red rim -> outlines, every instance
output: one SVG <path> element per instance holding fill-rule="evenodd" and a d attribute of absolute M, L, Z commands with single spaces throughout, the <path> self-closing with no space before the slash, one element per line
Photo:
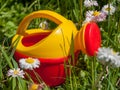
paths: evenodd
<path fill-rule="evenodd" d="M 66 62 L 64 61 L 69 61 L 67 60 L 71 58 L 71 56 L 66 56 L 68 57 L 64 57 L 52 58 L 40 58 L 42 57 L 38 58 L 40 61 L 40 62 L 46 64 L 44 63 L 49 64 L 58 64 Z M 19 61 L 19 59 L 24 58 L 28 58 L 29 56 L 23 54 L 17 51 L 15 51 L 14 56 L 15 60 Z M 75 52 L 75 59 L 76 59 L 79 53 L 79 51 Z M 34 58 L 34 57 L 33 56 L 33 58 Z"/>

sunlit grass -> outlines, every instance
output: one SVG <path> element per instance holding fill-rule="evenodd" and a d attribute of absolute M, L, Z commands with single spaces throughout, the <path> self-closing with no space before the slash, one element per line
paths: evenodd
<path fill-rule="evenodd" d="M 83 4 L 84 0 L 43 0 L 45 1 L 39 0 L 30 0 L 32 1 L 27 0 L 23 2 L 24 1 L 11 0 L 3 1 L 1 0 L 0 3 L 0 90 L 27 90 L 28 84 L 32 81 L 20 78 L 15 78 L 9 77 L 7 76 L 7 72 L 8 70 L 13 68 L 17 68 L 18 66 L 16 62 L 13 57 L 14 52 L 14 48 L 12 51 L 11 44 L 11 40 L 12 38 L 15 34 L 17 28 L 20 22 L 25 16 L 34 11 L 46 9 L 48 10 L 52 10 L 62 15 L 68 19 L 72 20 L 77 25 L 78 31 L 82 25 L 82 24 L 85 19 L 85 14 L 87 10 L 101 10 L 102 6 L 108 3 L 113 3 L 113 4 L 116 8 L 116 12 L 112 15 L 108 15 L 106 20 L 102 22 L 97 23 L 100 28 L 101 32 L 102 42 L 101 47 L 110 47 L 114 49 L 115 51 L 120 52 L 120 6 L 120 2 L 117 2 L 117 0 L 101 0 L 101 2 L 98 0 L 99 6 L 97 7 L 86 8 Z M 120 68 L 116 68 L 107 66 L 105 66 L 99 63 L 96 57 L 90 57 L 86 55 L 81 52 L 77 61 L 77 64 L 74 66 L 70 65 L 65 67 L 69 67 L 71 70 L 70 75 L 66 77 L 66 81 L 64 84 L 51 88 L 47 87 L 46 86 L 44 90 L 119 90 L 120 88 Z M 39 19 L 35 19 L 29 27 L 31 28 L 38 27 L 38 24 L 43 20 Z M 51 24 L 51 28 L 55 27 L 57 26 L 52 23 Z M 71 55 L 74 57 L 72 52 Z"/>

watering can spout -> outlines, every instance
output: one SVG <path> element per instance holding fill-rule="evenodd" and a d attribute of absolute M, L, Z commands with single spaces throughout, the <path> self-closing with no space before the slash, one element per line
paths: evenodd
<path fill-rule="evenodd" d="M 82 30 L 78 31 L 74 41 L 75 45 L 75 52 L 79 50 L 80 50 L 85 53 L 86 53 L 85 47 L 84 38 L 83 30 L 81 29 Z"/>
<path fill-rule="evenodd" d="M 101 37 L 100 30 L 96 23 L 94 22 L 90 22 L 88 23 L 87 23 L 84 25 L 82 27 L 78 32 L 75 38 L 75 51 L 80 50 L 84 53 L 90 56 L 94 56 L 95 55 L 97 51 L 100 46 L 101 42 Z"/>

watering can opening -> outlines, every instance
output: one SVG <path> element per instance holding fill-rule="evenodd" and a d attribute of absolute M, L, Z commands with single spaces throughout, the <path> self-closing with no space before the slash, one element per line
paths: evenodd
<path fill-rule="evenodd" d="M 34 45 L 42 40 L 51 34 L 51 31 L 47 32 L 42 32 L 34 33 L 27 35 L 22 38 L 22 44 L 27 47 Z"/>

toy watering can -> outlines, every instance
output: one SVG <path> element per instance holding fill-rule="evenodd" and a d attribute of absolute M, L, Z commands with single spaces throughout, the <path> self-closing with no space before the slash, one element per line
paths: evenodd
<path fill-rule="evenodd" d="M 87 23 L 81 27 L 82 28 L 78 31 L 76 27 L 72 21 L 70 20 L 68 20 L 62 16 L 54 12 L 46 10 L 42 10 L 40 11 L 36 11 L 30 14 L 23 19 L 18 27 L 16 35 L 14 36 L 12 41 L 13 47 L 15 46 L 14 43 L 16 39 L 20 36 L 20 40 L 18 41 L 14 55 L 15 60 L 18 62 L 20 58 L 25 58 L 29 57 L 38 58 L 40 62 L 40 67 L 35 69 L 35 70 L 39 75 L 44 82 L 49 86 L 56 86 L 62 84 L 65 80 L 66 75 L 65 72 L 64 63 L 68 61 L 71 56 L 70 55 L 70 47 L 72 43 L 72 37 L 73 39 L 74 49 L 74 53 L 75 57 L 77 57 L 80 51 L 81 51 L 90 56 L 94 56 L 96 52 L 100 46 L 101 40 L 100 32 L 99 28 L 96 23 L 92 22 Z M 50 20 L 54 22 L 58 25 L 54 30 L 50 30 L 34 29 L 27 30 L 27 28 L 30 22 L 36 18 L 45 18 Z M 33 79 L 35 78 L 33 74 L 32 70 L 27 72 L 32 76 L 32 80 Z"/>

